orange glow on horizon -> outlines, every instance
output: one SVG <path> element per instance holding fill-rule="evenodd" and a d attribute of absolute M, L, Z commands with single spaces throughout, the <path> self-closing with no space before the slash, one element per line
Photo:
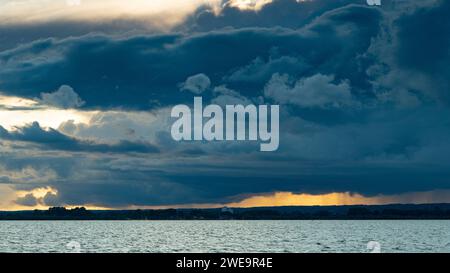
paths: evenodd
<path fill-rule="evenodd" d="M 227 203 L 215 204 L 188 204 L 165 206 L 130 206 L 126 209 L 157 209 L 180 208 L 220 208 L 224 206 L 238 208 L 265 207 L 290 206 L 332 206 L 355 205 L 376 205 L 399 204 L 419 204 L 442 203 L 450 203 L 450 190 L 435 190 L 437 191 L 417 192 L 412 192 L 393 195 L 378 195 L 370 197 L 355 193 L 345 192 L 339 193 L 315 194 L 298 194 L 290 192 L 278 192 L 267 194 L 251 196 L 240 201 Z"/>
<path fill-rule="evenodd" d="M 137 209 L 158 209 L 181 208 L 220 208 L 224 206 L 238 208 L 290 206 L 331 206 L 354 205 L 376 205 L 399 204 L 418 204 L 441 203 L 450 203 L 450 190 L 437 190 L 425 192 L 413 192 L 394 195 L 387 195 L 365 196 L 360 194 L 347 192 L 338 193 L 316 194 L 298 194 L 290 192 L 278 192 L 267 194 L 251 196 L 240 201 L 227 203 L 191 204 L 172 205 L 162 206 L 142 206 L 132 205 L 124 207 L 109 207 L 105 205 L 93 204 L 67 205 L 66 208 L 71 209 L 77 207 L 84 207 L 90 210 Z M 14 203 L 14 199 L 10 199 L 9 205 L 1 204 L 0 210 L 10 211 L 13 210 L 29 210 L 38 209 L 45 210 L 49 208 L 41 203 L 33 207 L 28 207 Z M 49 188 L 39 188 L 28 192 L 22 191 L 13 193 L 17 197 L 22 197 L 27 193 L 31 193 L 38 198 L 49 192 L 57 194 L 56 190 Z"/>
<path fill-rule="evenodd" d="M 396 195 L 382 195 L 370 196 L 370 197 L 355 193 L 346 192 L 340 193 L 333 193 L 313 195 L 314 194 L 297 194 L 290 192 L 278 192 L 266 195 L 252 196 L 241 201 L 227 204 L 230 207 L 259 207 L 282 206 L 331 206 L 354 205 L 376 205 L 397 204 L 401 203 L 412 204 L 441 203 L 450 203 L 450 191 L 446 190 L 440 191 L 416 192 L 398 194 Z"/>
<path fill-rule="evenodd" d="M 380 201 L 374 198 L 365 197 L 359 194 L 343 193 L 332 193 L 315 195 L 309 194 L 297 194 L 289 192 L 278 192 L 273 194 L 267 195 L 253 196 L 238 202 L 227 204 L 231 207 L 259 207 L 282 206 L 322 206 L 345 205 L 372 204 L 378 204 Z"/>

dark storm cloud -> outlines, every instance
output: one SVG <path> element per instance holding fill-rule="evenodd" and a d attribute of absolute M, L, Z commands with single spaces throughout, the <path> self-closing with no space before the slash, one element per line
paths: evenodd
<path fill-rule="evenodd" d="M 20 45 L 29 43 L 37 40 L 53 38 L 60 39 L 71 37 L 82 36 L 91 33 L 100 33 L 112 35 L 132 35 L 138 33 L 158 32 L 156 27 L 152 27 L 150 22 L 141 20 L 125 19 L 117 19 L 113 20 L 91 21 L 56 21 L 19 24 L 4 24 L 0 25 L 0 51 L 14 48 Z"/>
<path fill-rule="evenodd" d="M 41 184 L 58 190 L 58 195 L 45 198 L 46 205 L 71 205 L 88 204 L 118 207 L 130 205 L 165 205 L 169 204 L 226 202 L 239 200 L 245 194 L 260 194 L 275 191 L 322 193 L 337 191 L 351 191 L 368 195 L 396 193 L 448 188 L 450 144 L 446 139 L 450 133 L 448 111 L 417 109 L 413 111 L 379 111 L 363 123 L 320 127 L 303 122 L 284 124 L 280 151 L 272 154 L 261 154 L 243 144 L 230 144 L 216 150 L 211 145 L 191 144 L 192 149 L 203 148 L 203 153 L 183 154 L 170 153 L 133 155 L 117 153 L 92 157 L 80 154 L 71 159 L 58 154 L 42 156 L 28 153 L 25 158 L 13 159 L 19 155 L 3 155 L 0 160 L 3 166 L 6 159 L 8 168 L 22 166 L 31 166 L 36 170 L 52 168 L 59 177 Z M 445 118 L 436 120 L 437 115 Z"/>
<path fill-rule="evenodd" d="M 106 36 L 86 36 L 61 40 L 52 39 L 37 41 L 28 45 L 0 53 L 0 62 L 4 69 L 0 73 L 0 89 L 12 94 L 35 98 L 38 93 L 56 89 L 63 84 L 71 85 L 86 102 L 86 107 L 113 107 L 149 108 L 153 100 L 165 104 L 171 104 L 181 101 L 191 100 L 191 96 L 178 91 L 178 84 L 184 82 L 188 77 L 206 72 L 213 84 L 221 83 L 223 79 L 230 78 L 230 86 L 252 96 L 259 92 L 273 72 L 293 72 L 294 76 L 313 75 L 320 71 L 325 74 L 334 73 L 338 79 L 343 78 L 354 80 L 356 85 L 367 83 L 360 77 L 364 71 L 358 69 L 357 56 L 365 52 L 370 44 L 371 39 L 377 35 L 382 16 L 379 10 L 362 6 L 349 6 L 323 15 L 302 31 L 278 28 L 254 28 L 235 30 L 224 30 L 199 34 L 175 34 L 151 36 L 138 36 L 127 38 L 113 38 Z M 260 79 L 247 80 L 241 76 L 250 65 L 265 66 L 260 74 Z M 292 62 L 284 69 L 285 62 Z"/>
<path fill-rule="evenodd" d="M 78 177 L 74 174 L 63 182 L 51 183 L 52 188 L 58 189 L 58 196 L 52 196 L 52 202 L 47 204 L 69 205 L 88 204 L 111 207 L 118 207 L 130 205 L 158 205 L 200 203 L 220 203 L 240 200 L 244 194 L 260 194 L 277 191 L 321 193 L 352 191 L 368 195 L 401 193 L 405 191 L 426 191 L 432 189 L 445 189 L 450 187 L 446 177 L 450 174 L 448 168 L 428 167 L 418 164 L 405 173 L 405 165 L 392 163 L 388 166 L 384 164 L 353 164 L 353 166 L 329 163 L 327 167 L 319 166 L 313 162 L 297 160 L 290 160 L 291 166 L 270 161 L 253 161 L 256 166 L 241 169 L 242 163 L 231 164 L 225 167 L 215 169 L 210 166 L 188 165 L 193 167 L 177 171 L 168 166 L 160 166 L 156 172 L 151 163 L 147 163 L 148 171 L 136 167 L 132 170 L 124 168 L 116 169 L 111 163 L 91 161 L 88 158 L 89 164 L 84 165 L 86 171 L 97 171 L 87 176 Z M 180 160 L 179 165 L 183 165 Z"/>
<path fill-rule="evenodd" d="M 304 25 L 317 16 L 327 11 L 353 3 L 364 4 L 365 0 L 339 0 L 335 1 L 321 0 L 298 2 L 294 0 L 276 0 L 264 6 L 259 12 L 240 10 L 224 1 L 220 14 L 215 15 L 212 11 L 212 7 L 207 5 L 201 7 L 185 21 L 174 27 L 175 31 L 179 30 L 184 32 L 205 31 L 231 26 L 236 28 L 249 27 L 272 27 L 276 26 L 297 28 Z M 9 49 L 41 39 L 55 38 L 60 39 L 85 35 L 91 33 L 101 33 L 111 35 L 135 35 L 139 33 L 158 33 L 169 28 L 157 24 L 162 18 L 143 18 L 122 17 L 113 19 L 79 20 L 52 20 L 43 22 L 23 23 L 17 22 L 5 24 L 0 24 L 0 51 Z"/>
<path fill-rule="evenodd" d="M 450 3 L 447 1 L 438 1 L 439 5 L 434 5 L 421 7 L 411 14 L 400 18 L 395 22 L 399 29 L 398 37 L 399 41 L 398 49 L 396 53 L 396 58 L 399 64 L 403 68 L 407 68 L 416 70 L 422 72 L 437 73 L 441 72 L 443 68 L 448 68 L 448 63 L 450 55 L 448 49 L 450 46 L 450 21 L 448 17 L 450 10 Z M 410 56 L 416 56 L 413 58 Z"/>
<path fill-rule="evenodd" d="M 286 22 L 303 22 L 298 31 L 277 28 L 273 26 L 293 27 L 285 24 L 271 22 L 266 25 L 252 22 L 247 25 L 249 29 L 229 29 L 199 34 L 177 34 L 146 36 L 123 35 L 119 38 L 90 35 L 62 40 L 52 39 L 38 41 L 0 54 L 3 69 L 0 73 L 0 88 L 6 93 L 35 97 L 41 92 L 49 92 L 64 84 L 71 85 L 88 103 L 85 107 L 119 107 L 146 108 L 161 104 L 171 104 L 191 98 L 178 92 L 177 85 L 194 75 L 206 73 L 215 84 L 226 83 L 232 88 L 253 96 L 261 89 L 274 73 L 285 73 L 298 78 L 322 74 L 334 74 L 337 81 L 350 80 L 352 87 L 352 92 L 362 98 L 373 98 L 372 85 L 374 81 L 383 82 L 378 78 L 370 78 L 366 73 L 373 64 L 383 60 L 379 53 L 372 57 L 366 53 L 374 38 L 380 36 L 380 26 L 386 17 L 398 17 L 392 27 L 383 24 L 385 32 L 399 37 L 379 41 L 384 46 L 379 51 L 390 52 L 395 55 L 391 64 L 380 63 L 379 70 L 391 69 L 388 77 L 393 83 L 403 81 L 412 92 L 437 93 L 438 99 L 449 100 L 444 91 L 449 87 L 446 51 L 448 47 L 448 19 L 445 15 L 449 5 L 444 1 L 424 1 L 430 3 L 406 16 L 400 10 L 385 12 L 393 1 L 385 1 L 382 8 L 374 8 L 364 5 L 347 5 L 350 1 L 310 1 L 302 2 L 279 0 L 263 7 L 262 11 L 241 11 L 227 5 L 219 16 L 213 16 L 218 20 L 225 20 L 228 10 L 233 10 L 236 17 L 259 16 L 264 19 L 273 18 L 272 14 L 295 10 L 292 16 L 301 16 L 296 21 L 286 14 Z M 237 20 L 232 19 L 226 23 L 235 28 L 242 27 Z M 404 75 L 408 71 L 412 71 L 416 67 L 420 75 Z M 310 15 L 308 20 L 300 18 L 304 11 Z M 440 24 L 434 28 L 436 17 Z"/>
<path fill-rule="evenodd" d="M 219 16 L 200 9 L 181 29 L 188 29 L 186 33 L 128 36 L 89 35 L 64 39 L 48 39 L 38 41 L 0 53 L 0 90 L 9 94 L 33 98 L 58 89 L 62 85 L 69 84 L 86 103 L 83 107 L 102 108 L 116 107 L 144 109 L 192 101 L 192 94 L 179 88 L 202 94 L 206 101 L 227 94 L 245 101 L 266 95 L 264 102 L 281 104 L 281 143 L 279 151 L 269 154 L 258 153 L 250 143 L 179 143 L 175 146 L 168 131 L 155 132 L 157 147 L 163 153 L 145 154 L 142 147 L 126 148 L 78 140 L 54 130 L 44 130 L 35 124 L 11 133 L 0 127 L 0 136 L 7 142 L 23 142 L 41 146 L 41 151 L 30 151 L 22 157 L 10 149 L 8 156 L 0 155 L 0 162 L 8 169 L 19 171 L 27 166 L 37 169 L 53 168 L 59 179 L 43 185 L 58 189 L 58 194 L 44 199 L 49 204 L 92 204 L 106 206 L 157 205 L 235 201 L 238 196 L 279 191 L 321 193 L 348 191 L 366 194 L 395 193 L 449 188 L 450 136 L 448 100 L 449 72 L 449 2 L 445 1 L 406 2 L 408 9 L 391 9 L 395 6 L 370 7 L 363 5 L 344 5 L 351 1 L 308 1 L 300 3 L 286 0 L 279 0 L 265 6 L 260 12 L 240 11 L 227 5 Z M 75 158 L 64 158 L 59 152 L 84 151 Z M 339 107 L 332 107 L 334 94 L 342 91 Z M 86 156 L 91 151 L 113 153 Z M 49 150 L 57 150 L 55 155 L 41 154 Z M 327 88 L 329 92 L 317 94 L 322 88 Z M 130 155 L 130 150 L 144 154 Z"/>
<path fill-rule="evenodd" d="M 277 26 L 289 28 L 299 28 L 305 25 L 318 16 L 327 11 L 350 4 L 365 4 L 366 0 L 337 0 L 333 1 L 325 0 L 303 1 L 291 0 L 276 0 L 263 6 L 260 10 L 256 11 L 252 10 L 242 10 L 230 4 L 230 1 L 224 0 L 221 12 L 217 14 L 211 7 L 205 6 L 199 8 L 193 15 L 188 18 L 184 24 L 179 27 L 181 29 L 199 31 L 209 31 L 229 27 L 237 28 L 250 27 L 273 27 Z"/>
<path fill-rule="evenodd" d="M 438 4 L 418 8 L 415 12 L 410 15 L 398 19 L 394 22 L 398 28 L 398 46 L 395 51 L 395 60 L 398 65 L 398 69 L 409 71 L 417 75 L 424 75 L 423 84 L 417 84 L 415 87 L 424 92 L 433 93 L 443 102 L 450 105 L 450 66 L 450 19 L 448 15 L 450 14 L 450 1 L 438 1 Z"/>
<path fill-rule="evenodd" d="M 151 204 L 160 205 L 170 203 L 175 204 L 179 202 L 194 202 L 199 199 L 198 194 L 182 184 L 177 184 L 168 182 L 152 181 L 147 181 L 140 183 L 135 180 L 124 180 L 116 179 L 113 183 L 98 182 L 87 185 L 80 186 L 76 184 L 72 184 L 58 185 L 58 195 L 49 195 L 44 198 L 44 203 L 51 206 L 53 205 L 90 204 L 99 206 L 114 207 L 126 207 L 132 205 L 146 205 Z"/>
<path fill-rule="evenodd" d="M 52 128 L 45 130 L 40 127 L 39 123 L 35 122 L 27 126 L 17 128 L 13 131 L 8 131 L 0 126 L 0 138 L 5 140 L 14 141 L 27 142 L 38 145 L 44 149 L 51 149 L 76 152 L 76 151 L 107 153 L 125 153 L 129 152 L 146 153 L 156 153 L 160 151 L 154 146 L 147 143 L 136 143 L 124 140 L 116 144 L 101 144 L 90 141 L 80 140 L 67 136 Z"/>

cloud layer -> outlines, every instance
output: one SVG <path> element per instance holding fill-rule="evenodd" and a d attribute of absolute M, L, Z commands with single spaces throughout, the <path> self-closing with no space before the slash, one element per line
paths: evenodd
<path fill-rule="evenodd" d="M 450 121 L 449 105 L 450 69 L 449 2 L 436 0 L 420 1 L 383 1 L 383 7 L 369 7 L 362 1 L 315 1 L 275 0 L 250 8 L 237 8 L 238 3 L 223 2 L 222 7 L 203 5 L 197 6 L 171 29 L 162 32 L 155 28 L 146 32 L 130 23 L 107 25 L 106 29 L 86 27 L 72 35 L 45 35 L 38 29 L 30 27 L 22 43 L 11 41 L 7 47 L 0 49 L 0 116 L 26 117 L 27 122 L 13 125 L 0 120 L 0 181 L 20 192 L 49 187 L 55 191 L 37 199 L 24 193 L 16 202 L 22 205 L 73 205 L 88 204 L 100 207 L 111 207 L 214 203 L 238 203 L 249 196 L 275 192 L 287 192 L 311 194 L 350 192 L 369 196 L 449 189 Z M 255 143 L 243 142 L 192 143 L 174 142 L 170 136 L 170 108 L 178 103 L 192 104 L 193 96 L 202 94 L 205 103 L 228 104 L 232 103 L 281 104 L 280 150 L 269 154 L 259 153 Z M 29 114 L 56 109 L 61 113 L 73 112 L 52 128 L 46 128 L 44 120 L 29 120 Z M 61 23 L 57 20 L 46 20 L 45 25 L 56 27 Z"/>

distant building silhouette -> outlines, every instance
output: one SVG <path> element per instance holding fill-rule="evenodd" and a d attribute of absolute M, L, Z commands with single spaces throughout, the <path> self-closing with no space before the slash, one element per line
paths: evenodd
<path fill-rule="evenodd" d="M 221 210 L 222 213 L 228 213 L 233 214 L 234 212 L 235 211 L 231 208 L 225 206 L 225 208 L 224 206 Z"/>

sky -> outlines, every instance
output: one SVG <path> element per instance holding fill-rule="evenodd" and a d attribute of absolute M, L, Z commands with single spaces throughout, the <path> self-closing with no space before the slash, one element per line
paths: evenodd
<path fill-rule="evenodd" d="M 82 206 L 99 209 L 134 208 L 311 205 L 329 205 L 450 202 L 450 40 L 450 2 L 443 0 L 383 0 L 381 6 L 368 6 L 365 0 L 188 0 L 129 0 L 0 0 L 0 210 L 43 209 L 53 206 Z M 259 152 L 259 142 L 176 142 L 171 137 L 171 108 L 178 104 L 192 104 L 194 96 L 202 96 L 205 104 L 280 104 L 280 148 L 274 152 Z"/>

